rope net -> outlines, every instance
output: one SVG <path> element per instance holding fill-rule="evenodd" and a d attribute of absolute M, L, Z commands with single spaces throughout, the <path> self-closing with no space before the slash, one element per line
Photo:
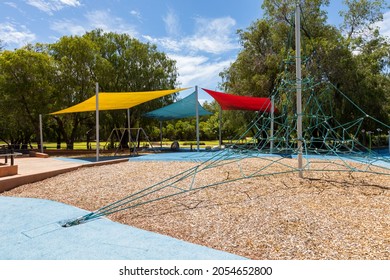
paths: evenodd
<path fill-rule="evenodd" d="M 193 167 L 158 183 L 147 187 L 84 216 L 65 222 L 62 226 L 67 227 L 75 225 L 104 216 L 189 192 L 241 180 L 245 183 L 255 177 L 280 175 L 299 172 L 297 160 L 297 133 L 296 129 L 297 119 L 295 99 L 295 81 L 283 78 L 270 97 L 278 109 L 278 113 L 274 115 L 269 112 L 257 113 L 241 135 L 235 137 L 235 141 L 227 148 L 216 152 L 202 153 L 204 160 Z M 367 135 L 363 128 L 366 122 L 373 122 L 384 131 L 390 130 L 390 126 L 383 123 L 367 114 L 327 80 L 315 83 L 310 79 L 302 80 L 303 158 L 303 172 L 304 176 L 318 172 L 345 172 L 347 177 L 351 172 L 363 172 L 390 176 L 390 155 L 382 154 L 371 149 L 372 142 L 371 135 Z M 344 122 L 335 119 L 333 113 L 335 92 L 360 112 L 360 116 L 354 116 L 352 120 Z"/>

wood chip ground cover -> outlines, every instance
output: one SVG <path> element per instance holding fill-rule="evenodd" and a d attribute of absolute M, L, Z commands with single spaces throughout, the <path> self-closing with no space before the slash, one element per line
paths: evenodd
<path fill-rule="evenodd" d="M 110 219 L 122 223 L 254 259 L 390 259 L 390 176 L 377 174 L 333 171 L 305 172 L 305 179 L 300 179 L 295 172 L 255 177 L 250 176 L 268 173 L 289 171 L 294 164 L 291 159 L 284 159 L 268 168 L 262 173 L 255 173 L 263 166 L 268 166 L 270 161 L 266 159 L 249 159 L 238 162 L 233 161 L 198 173 L 194 181 L 192 177 L 175 184 L 175 188 L 166 188 L 157 194 L 171 194 L 176 188 L 200 187 L 220 182 L 224 183 L 189 192 L 109 215 Z M 92 211 L 193 167 L 198 164 L 189 162 L 126 162 L 118 164 L 85 168 L 17 188 L 1 195 L 50 199 Z M 325 164 L 330 165 L 338 163 L 326 162 L 317 162 L 310 167 L 320 169 Z M 244 176 L 249 178 L 235 180 Z M 157 198 L 156 193 L 150 198 Z"/>

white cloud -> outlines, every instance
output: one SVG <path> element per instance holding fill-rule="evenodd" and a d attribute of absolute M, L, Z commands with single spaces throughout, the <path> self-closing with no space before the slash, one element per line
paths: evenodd
<path fill-rule="evenodd" d="M 236 25 L 236 21 L 230 17 L 223 18 L 219 18 L 211 20 L 206 19 L 202 18 L 197 18 L 197 29 L 195 35 L 186 42 L 194 49 L 197 49 L 203 51 L 216 54 L 225 52 L 233 50 L 239 48 L 238 42 L 235 42 L 233 38 L 235 38 L 235 33 L 234 26 Z"/>
<path fill-rule="evenodd" d="M 169 53 L 169 57 L 175 60 L 179 75 L 178 80 L 182 86 L 190 86 L 197 85 L 208 88 L 216 89 L 221 79 L 219 75 L 223 70 L 230 66 L 234 59 L 231 58 L 231 52 L 236 50 L 240 47 L 238 42 L 235 28 L 236 22 L 233 18 L 228 17 L 214 19 L 196 18 L 195 23 L 194 33 L 185 37 L 173 36 L 158 38 L 154 38 L 150 36 L 143 36 L 144 39 L 159 46 L 164 49 Z M 165 17 L 165 23 L 173 25 L 174 19 Z"/>
<path fill-rule="evenodd" d="M 80 4 L 81 6 L 80 1 L 76 0 L 61 0 L 59 1 L 66 5 L 76 7 L 76 6 L 80 6 Z"/>
<path fill-rule="evenodd" d="M 377 25 L 380 29 L 380 33 L 385 36 L 390 37 L 390 11 L 389 11 L 385 13 L 383 17 L 383 21 L 378 23 L 377 24 Z"/>
<path fill-rule="evenodd" d="M 125 22 L 122 18 L 113 16 L 107 11 L 99 10 L 90 12 L 85 15 L 88 21 L 87 25 L 91 28 L 87 29 L 94 29 L 98 28 L 102 29 L 107 32 L 127 33 L 128 34 L 135 37 L 137 34 L 136 28 L 133 26 Z"/>
<path fill-rule="evenodd" d="M 0 26 L 0 36 L 6 45 L 7 44 L 14 44 L 18 46 L 18 47 L 22 47 L 22 46 L 32 42 L 36 39 L 36 35 L 30 31 L 24 26 L 19 26 L 19 31 L 13 24 L 9 23 L 2 23 Z"/>
<path fill-rule="evenodd" d="M 85 16 L 86 20 L 72 20 L 70 19 L 58 20 L 52 23 L 50 27 L 53 30 L 63 35 L 82 35 L 88 31 L 99 28 L 106 32 L 126 33 L 132 36 L 136 36 L 137 32 L 134 26 L 128 24 L 121 18 L 113 16 L 107 11 L 90 11 Z"/>
<path fill-rule="evenodd" d="M 178 71 L 180 74 L 178 78 L 180 83 L 184 86 L 190 86 L 196 83 L 203 87 L 209 87 L 215 88 L 219 81 L 220 81 L 219 74 L 221 72 L 233 62 L 232 60 L 213 60 L 208 57 L 204 56 L 187 56 L 183 55 L 169 54 L 169 58 L 176 60 L 177 64 Z"/>
<path fill-rule="evenodd" d="M 173 9 L 168 9 L 168 13 L 167 14 L 163 19 L 167 33 L 171 36 L 178 36 L 180 32 L 179 22 L 178 17 L 174 11 Z"/>
<path fill-rule="evenodd" d="M 135 10 L 131 10 L 130 13 L 130 14 L 140 20 L 142 19 L 141 13 L 140 12 Z"/>
<path fill-rule="evenodd" d="M 4 2 L 4 4 L 9 6 L 13 8 L 17 8 L 17 4 L 13 2 Z"/>
<path fill-rule="evenodd" d="M 239 44 L 235 40 L 236 37 L 234 27 L 236 23 L 235 20 L 229 17 L 219 18 L 211 20 L 200 18 L 196 18 L 196 29 L 193 35 L 181 38 L 171 37 L 157 38 L 153 38 L 149 36 L 144 36 L 144 38 L 155 44 L 159 45 L 168 50 L 176 52 L 183 51 L 191 52 L 195 53 L 200 51 L 212 54 L 222 54 L 239 48 Z"/>
<path fill-rule="evenodd" d="M 87 30 L 82 26 L 70 20 L 60 20 L 52 23 L 51 28 L 53 30 L 63 35 L 68 35 L 66 34 L 73 35 L 83 35 Z"/>
<path fill-rule="evenodd" d="M 54 11 L 55 12 L 60 10 L 67 6 L 76 7 L 81 5 L 80 1 L 76 0 L 26 0 L 27 4 L 28 4 L 50 15 L 52 15 Z"/>

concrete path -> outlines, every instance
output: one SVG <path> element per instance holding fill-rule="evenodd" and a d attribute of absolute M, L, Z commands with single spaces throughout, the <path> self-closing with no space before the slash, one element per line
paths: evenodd
<path fill-rule="evenodd" d="M 14 164 L 18 166 L 18 174 L 12 176 L 0 177 L 0 193 L 4 191 L 9 190 L 18 186 L 38 181 L 74 170 L 83 166 L 86 167 L 99 165 L 116 163 L 129 160 L 127 158 L 104 161 L 94 162 L 83 160 L 64 158 L 59 158 L 53 157 L 53 158 L 23 157 L 17 157 Z"/>

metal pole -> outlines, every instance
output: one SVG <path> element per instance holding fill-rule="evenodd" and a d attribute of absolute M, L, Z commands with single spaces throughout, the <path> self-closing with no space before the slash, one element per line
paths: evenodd
<path fill-rule="evenodd" d="M 99 125 L 100 127 L 99 120 L 99 86 L 97 82 L 96 84 L 96 162 L 100 161 L 99 160 L 100 140 L 99 137 Z"/>
<path fill-rule="evenodd" d="M 389 136 L 388 141 L 389 151 L 389 155 L 390 153 L 390 129 L 388 132 Z"/>
<path fill-rule="evenodd" d="M 42 114 L 39 114 L 39 118 L 40 134 L 40 150 L 42 154 L 43 152 L 43 136 L 42 121 Z"/>
<path fill-rule="evenodd" d="M 300 11 L 299 2 L 297 2 L 295 12 L 295 30 L 296 52 L 296 91 L 297 95 L 296 99 L 297 105 L 296 103 L 297 115 L 297 125 L 298 157 L 298 163 L 299 177 L 303 179 L 303 173 L 302 150 L 302 99 L 301 94 L 302 90 L 301 85 L 302 87 L 301 66 L 301 44 L 300 39 L 301 41 L 300 34 Z"/>
<path fill-rule="evenodd" d="M 131 156 L 131 146 L 132 142 L 131 135 L 131 129 L 130 116 L 131 118 L 130 112 L 130 108 L 127 109 L 127 113 L 128 129 L 129 145 L 129 152 Z"/>
<path fill-rule="evenodd" d="M 198 86 L 195 86 L 195 92 L 196 100 L 195 104 L 196 116 L 196 136 L 197 148 L 197 152 L 199 152 L 199 116 L 198 99 Z"/>
<path fill-rule="evenodd" d="M 222 108 L 223 107 L 219 106 L 219 148 L 223 147 L 222 146 Z"/>
<path fill-rule="evenodd" d="M 160 121 L 160 148 L 162 148 L 163 137 L 162 136 L 162 121 Z"/>
<path fill-rule="evenodd" d="M 274 134 L 274 96 L 272 96 L 271 99 L 271 116 L 270 133 L 270 139 L 271 137 L 270 144 L 270 153 L 273 153 L 274 143 L 274 138 L 273 140 Z"/>

